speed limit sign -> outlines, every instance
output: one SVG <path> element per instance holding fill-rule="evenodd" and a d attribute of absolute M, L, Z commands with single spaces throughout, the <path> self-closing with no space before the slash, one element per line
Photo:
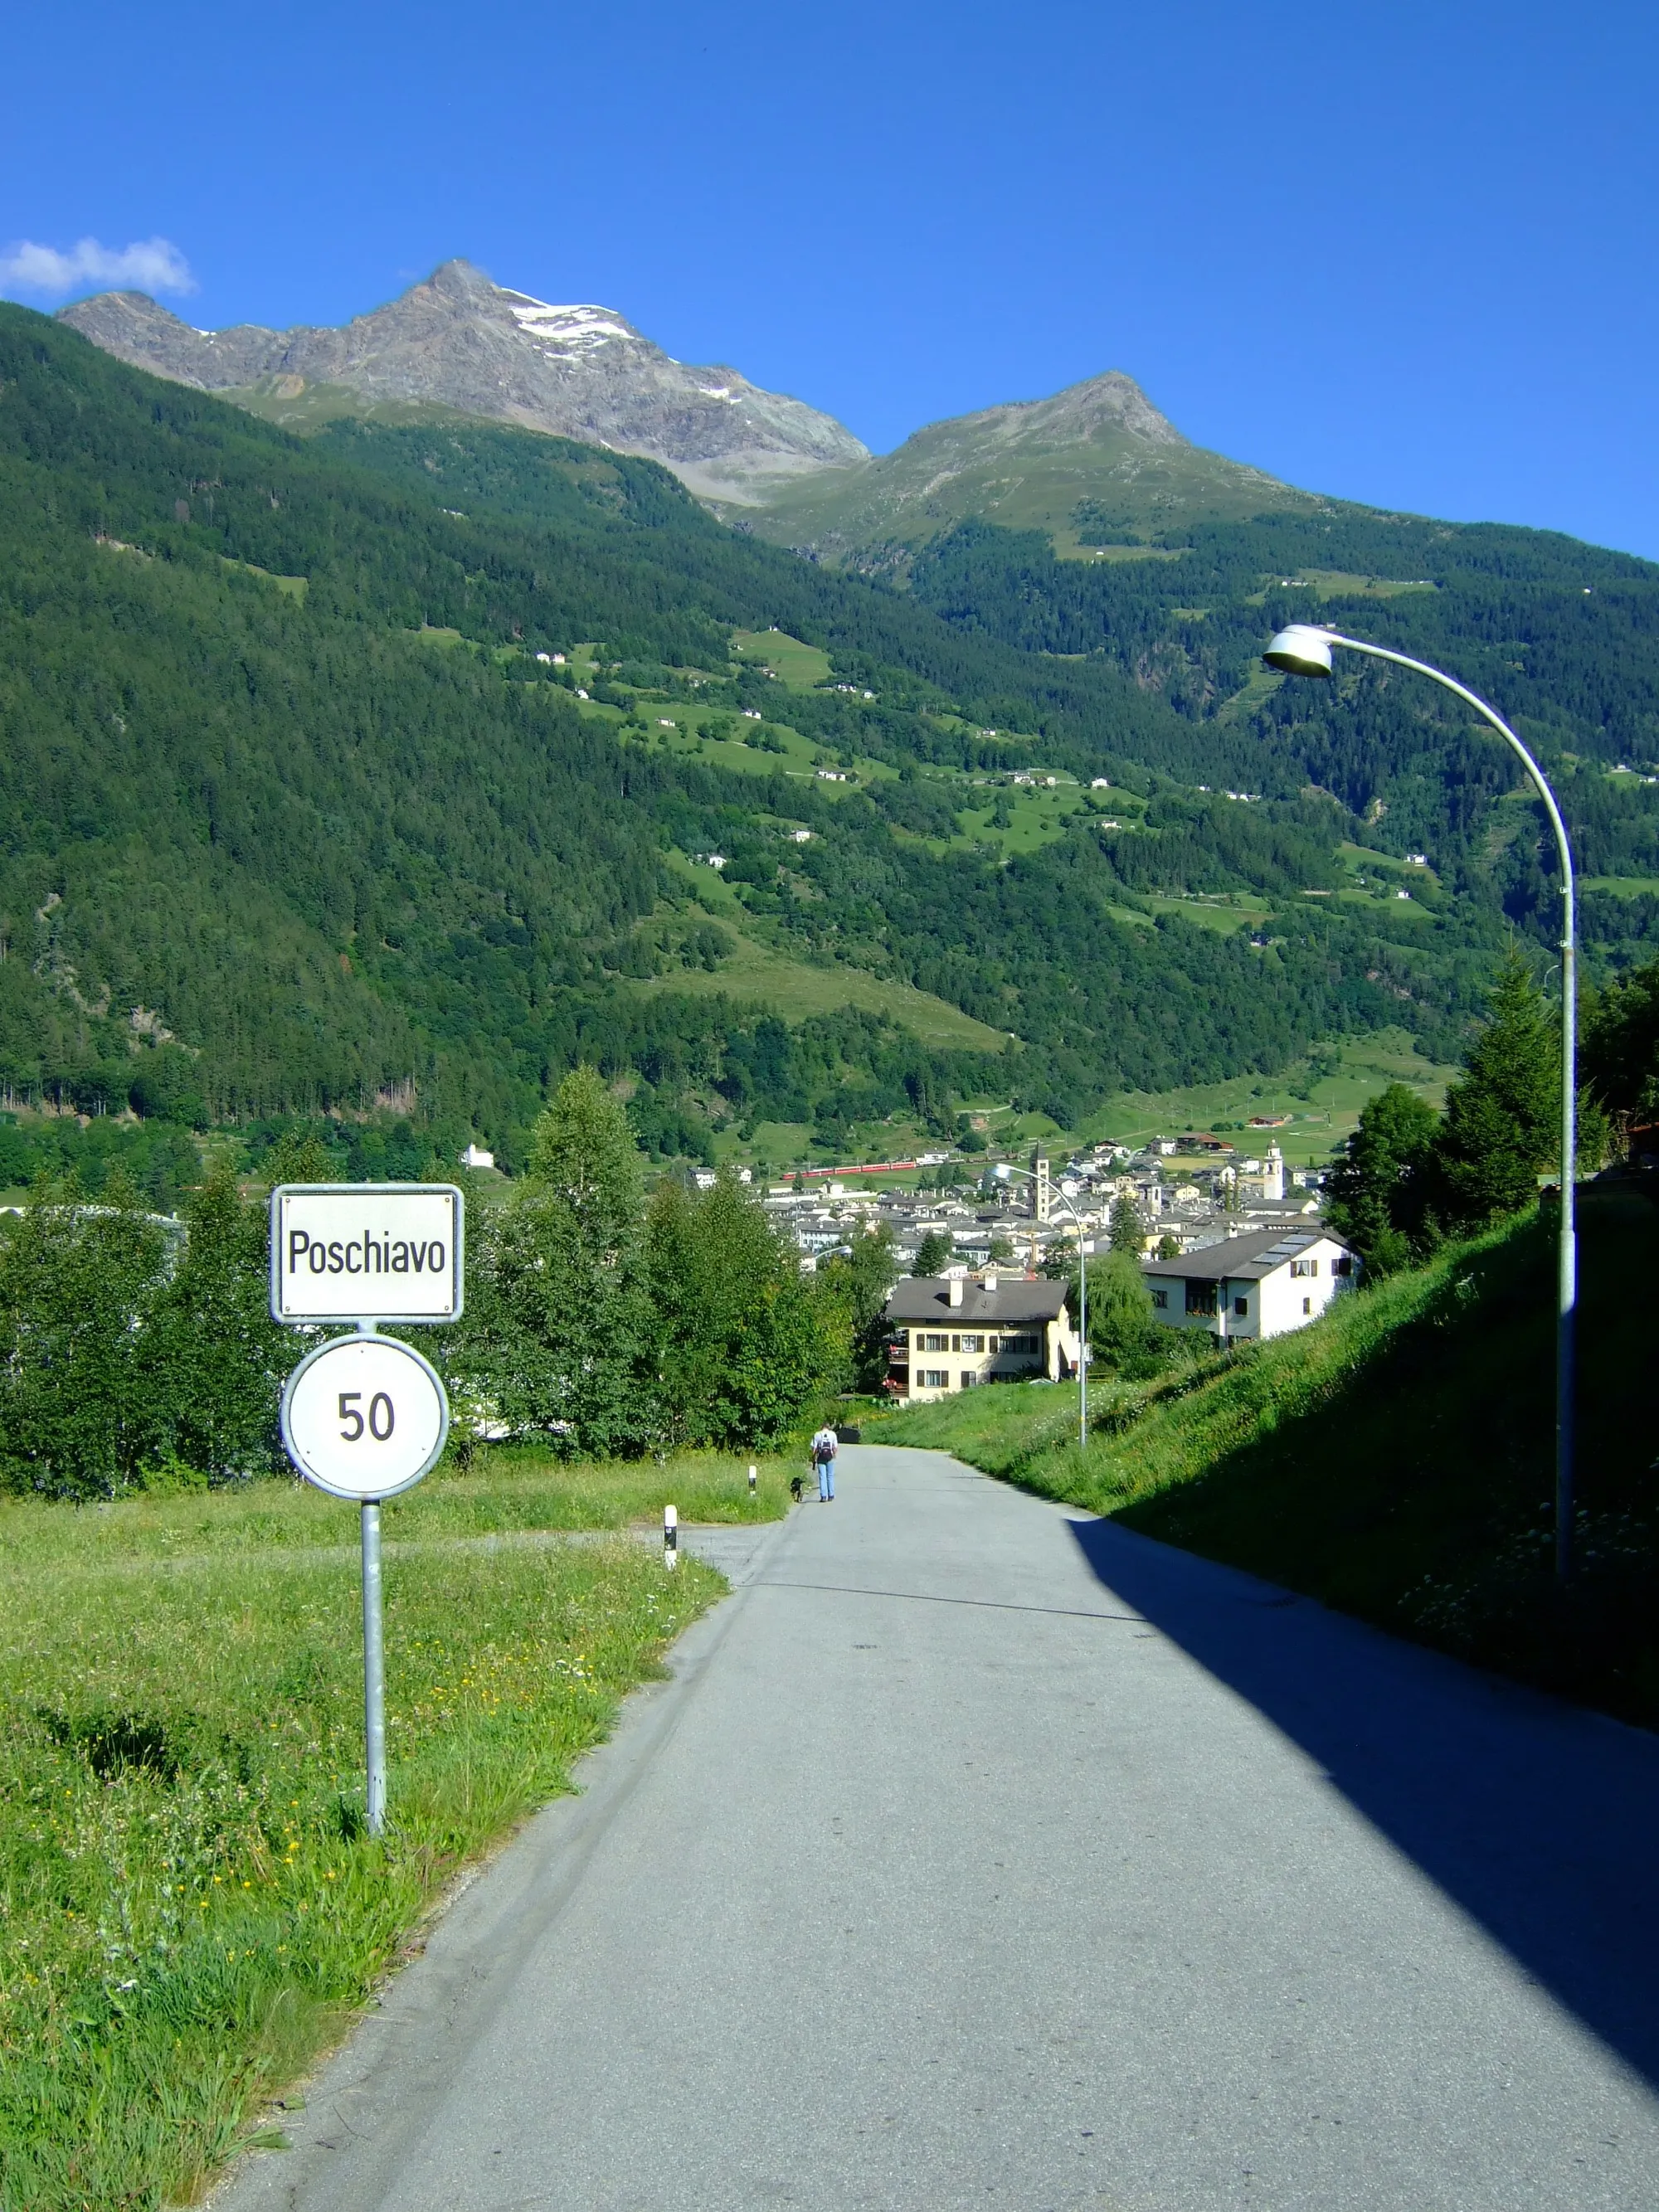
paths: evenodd
<path fill-rule="evenodd" d="M 359 1333 L 319 1343 L 293 1370 L 282 1395 L 280 1417 L 283 1441 L 297 1471 L 316 1488 L 359 1504 L 362 1537 L 367 1826 L 371 1836 L 384 1831 L 387 1791 L 380 1503 L 413 1487 L 439 1462 L 447 1440 L 450 1411 L 441 1380 L 433 1366 L 406 1342 L 376 1334 L 377 1322 L 452 1322 L 463 1310 L 465 1200 L 454 1187 L 405 1185 L 279 1185 L 270 1195 L 271 1312 L 289 1326 L 355 1321 Z"/>
<path fill-rule="evenodd" d="M 355 1501 L 384 1500 L 411 1487 L 438 1462 L 447 1438 L 449 1408 L 441 1378 L 428 1361 L 405 1342 L 377 1334 L 335 1338 L 316 1347 L 294 1369 L 283 1395 L 281 1428 L 290 1458 L 308 1482 L 333 1496 Z"/>

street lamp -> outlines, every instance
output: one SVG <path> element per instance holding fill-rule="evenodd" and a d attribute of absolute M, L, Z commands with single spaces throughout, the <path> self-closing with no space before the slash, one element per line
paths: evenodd
<path fill-rule="evenodd" d="M 1079 1450 L 1087 1449 L 1087 1379 L 1088 1350 L 1086 1297 L 1086 1255 L 1084 1249 L 1084 1224 L 1065 1194 L 1051 1189 L 1051 1201 L 1056 1198 L 1071 1217 L 1078 1234 L 1079 1271 L 1079 1322 L 1078 1370 L 1079 1391 Z M 1006 1183 L 1017 1175 L 1034 1183 L 1038 1180 L 1031 1172 L 1005 1162 L 997 1164 L 993 1171 L 997 1181 Z"/>
<path fill-rule="evenodd" d="M 1332 647 L 1340 647 L 1394 663 L 1437 682 L 1475 709 L 1517 755 L 1549 817 L 1559 854 L 1563 906 L 1561 950 L 1563 1045 L 1556 1356 L 1555 1570 L 1558 1583 L 1565 1584 L 1571 1571 L 1574 1496 L 1574 1375 L 1577 1260 L 1575 1213 L 1576 1122 L 1576 1004 L 1574 872 L 1567 831 L 1555 796 L 1540 767 L 1521 739 L 1489 704 L 1445 673 L 1429 665 L 1374 644 L 1310 625 L 1292 623 L 1274 636 L 1262 658 L 1267 665 L 1297 676 L 1328 678 L 1334 675 Z"/>

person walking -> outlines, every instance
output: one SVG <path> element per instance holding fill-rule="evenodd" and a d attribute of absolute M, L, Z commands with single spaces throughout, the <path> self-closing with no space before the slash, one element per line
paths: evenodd
<path fill-rule="evenodd" d="M 826 1423 L 812 1437 L 811 1447 L 811 1460 L 817 1474 L 820 1502 L 833 1502 L 835 1496 L 835 1472 L 838 1440 L 834 1428 Z"/>

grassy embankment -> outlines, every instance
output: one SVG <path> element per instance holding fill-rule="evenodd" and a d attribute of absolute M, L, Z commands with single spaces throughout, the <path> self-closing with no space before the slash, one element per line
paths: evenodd
<path fill-rule="evenodd" d="M 569 1784 L 573 1762 L 605 1735 L 624 1692 L 658 1673 L 665 1645 L 722 1591 L 720 1577 L 687 1556 L 673 1577 L 625 1527 L 675 1501 L 684 1521 L 775 1519 L 785 1510 L 787 1469 L 769 1461 L 751 1502 L 743 1465 L 704 1455 L 671 1464 L 561 1468 L 520 1451 L 497 1455 L 465 1477 L 445 1469 L 385 1510 L 391 1819 L 383 1840 L 363 1832 L 359 1591 L 353 1509 L 286 1481 L 82 1509 L 21 1500 L 0 1504 L 4 1774 L 0 1787 L 0 2203 L 8 2208 L 149 2208 L 189 2197 L 246 2136 L 252 2113 L 336 2036 L 459 1867 Z M 562 1542 L 556 1530 L 607 1530 L 616 1540 Z"/>
<path fill-rule="evenodd" d="M 1051 1385 L 987 1390 L 881 1420 L 881 1442 L 935 1446 L 1037 1492 L 1119 1517 L 1128 1526 L 1266 1577 L 1389 1628 L 1650 1725 L 1659 1725 L 1659 1410 L 1653 1395 L 1647 1285 L 1659 1261 L 1659 1206 L 1626 1184 L 1585 1190 L 1582 1204 L 1577 1584 L 1564 1603 L 1552 1589 L 1553 1240 L 1548 1221 L 1531 1218 L 1443 1252 L 1431 1266 L 1368 1289 L 1305 1331 L 1140 1385 L 1097 1384 L 1088 1451 L 1069 1441 L 1075 1401 Z"/>

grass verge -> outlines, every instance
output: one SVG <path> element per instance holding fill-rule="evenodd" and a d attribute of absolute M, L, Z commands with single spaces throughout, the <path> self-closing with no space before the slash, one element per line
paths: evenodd
<path fill-rule="evenodd" d="M 1443 1252 L 1431 1266 L 1375 1285 L 1304 1331 L 1142 1385 L 1097 1386 L 1087 1451 L 1077 1449 L 1066 1393 L 1050 1386 L 988 1390 L 882 1419 L 881 1442 L 933 1445 L 1042 1494 L 1119 1517 L 1127 1525 L 1296 1589 L 1389 1628 L 1652 1727 L 1659 1724 L 1659 1409 L 1654 1399 L 1645 1289 L 1659 1261 L 1659 1207 L 1634 1187 L 1613 1184 L 1582 1194 L 1577 1546 L 1580 1571 L 1565 1598 L 1553 1588 L 1553 1243 L 1551 1224 L 1530 1218 Z"/>
<path fill-rule="evenodd" d="M 604 1736 L 626 1691 L 658 1673 L 665 1644 L 724 1589 L 720 1577 L 688 1556 L 672 1577 L 637 1540 L 486 1547 L 468 1540 L 503 1532 L 617 1528 L 673 1498 L 685 1520 L 774 1518 L 784 1510 L 785 1475 L 775 1462 L 750 1502 L 744 1466 L 705 1458 L 659 1467 L 559 1468 L 531 1454 L 501 1454 L 471 1475 L 441 1475 L 385 1510 L 391 1820 L 380 1840 L 363 1830 L 359 1595 L 353 1510 L 288 1483 L 83 1509 L 21 1502 L 0 1506 L 4 1629 L 0 1633 L 0 2201 L 8 2208 L 152 2208 L 191 2197 L 246 2136 L 251 2114 L 336 2037 L 456 1869 L 569 1784 L 573 1762 Z"/>

